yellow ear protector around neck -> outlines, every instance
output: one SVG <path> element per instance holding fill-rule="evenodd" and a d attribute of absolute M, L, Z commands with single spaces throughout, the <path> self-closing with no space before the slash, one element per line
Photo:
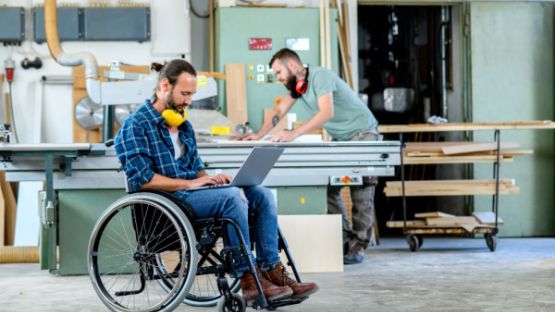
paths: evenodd
<path fill-rule="evenodd" d="M 168 125 L 174 127 L 178 127 L 186 121 L 187 117 L 187 113 L 185 109 L 184 109 L 182 113 L 179 112 L 173 108 L 166 108 L 161 114 L 164 119 Z M 151 99 L 151 102 L 154 103 L 157 99 L 156 94 L 154 94 Z"/>
<path fill-rule="evenodd" d="M 187 114 L 185 109 L 182 113 L 181 113 L 177 111 L 174 109 L 166 109 L 162 112 L 162 116 L 165 120 L 168 125 L 174 127 L 178 127 L 185 122 L 187 118 Z"/>

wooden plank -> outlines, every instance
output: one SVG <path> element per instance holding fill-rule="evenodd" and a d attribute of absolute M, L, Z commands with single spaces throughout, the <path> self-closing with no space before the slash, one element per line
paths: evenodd
<path fill-rule="evenodd" d="M 5 235 L 4 236 L 5 245 L 13 245 L 15 235 L 16 213 L 17 206 L 15 196 L 11 184 L 6 181 L 5 175 L 5 171 L 0 171 L 0 186 L 4 203 L 4 222 L 5 226 L 4 231 Z"/>
<path fill-rule="evenodd" d="M 437 132 L 460 131 L 480 131 L 487 130 L 532 129 L 555 129 L 555 123 L 550 120 L 544 120 L 542 121 L 528 121 L 506 122 L 494 122 L 472 123 L 452 123 L 433 125 L 435 124 L 420 124 L 398 125 L 380 125 L 379 128 L 380 133 L 401 133 L 424 132 Z"/>
<path fill-rule="evenodd" d="M 210 71 L 212 72 L 197 72 L 197 76 L 203 76 L 207 77 L 212 78 L 223 80 L 226 80 L 225 73 L 218 72 L 214 72 Z"/>
<path fill-rule="evenodd" d="M 415 214 L 415 218 L 448 218 L 455 217 L 455 216 L 450 214 L 438 211 L 434 211 L 436 212 L 431 212 L 417 213 Z"/>
<path fill-rule="evenodd" d="M 352 62 L 351 46 L 349 34 L 350 34 L 349 27 L 349 16 L 348 3 L 346 0 L 342 2 L 343 24 L 343 33 L 345 44 L 347 68 L 349 76 L 351 82 L 350 84 L 351 88 L 354 88 L 354 82 Z"/>
<path fill-rule="evenodd" d="M 5 106 L 5 112 L 6 116 L 5 117 L 6 123 L 11 125 L 12 121 L 11 120 L 11 111 L 10 98 L 9 93 L 5 93 L 4 96 L 5 102 L 4 100 Z"/>
<path fill-rule="evenodd" d="M 479 223 L 484 224 L 495 224 L 495 215 L 493 212 L 489 211 L 490 212 L 474 212 L 473 215 L 477 220 Z M 498 215 L 498 224 L 502 224 L 504 223 L 503 219 L 501 219 Z"/>
<path fill-rule="evenodd" d="M 437 225 L 446 226 L 457 226 L 465 224 L 476 224 L 478 223 L 475 217 L 471 216 L 453 216 L 449 217 L 434 217 L 426 218 L 426 224 L 432 226 L 439 226 Z"/>
<path fill-rule="evenodd" d="M 215 39 L 214 32 L 215 34 L 214 28 L 215 30 L 214 17 L 214 1 L 216 0 L 209 0 L 209 69 L 212 73 L 215 69 L 215 42 L 214 37 Z"/>
<path fill-rule="evenodd" d="M 453 228 L 455 227 L 444 227 L 446 228 L 438 227 L 426 226 L 423 227 L 407 229 L 406 234 L 413 234 L 434 235 L 457 234 L 466 234 L 469 232 L 463 228 L 459 227 Z M 493 227 L 485 225 L 477 225 L 472 231 L 472 233 L 491 233 L 494 229 Z"/>
<path fill-rule="evenodd" d="M 245 64 L 225 64 L 226 84 L 227 118 L 234 124 L 244 124 L 248 121 L 247 104 Z"/>
<path fill-rule="evenodd" d="M 473 142 L 459 141 L 450 141 L 448 142 L 406 142 L 403 151 L 407 152 L 429 152 L 442 153 L 442 147 L 462 145 L 473 144 Z"/>
<path fill-rule="evenodd" d="M 5 214 L 5 202 L 4 197 L 2 192 L 0 192 L 0 247 L 5 246 L 6 225 Z"/>
<path fill-rule="evenodd" d="M 491 195 L 495 194 L 495 180 L 436 180 L 432 181 L 409 181 L 405 182 L 405 192 L 406 196 L 444 196 L 467 195 Z M 515 186 L 512 180 L 506 179 L 501 179 L 499 187 L 499 194 L 515 194 L 520 192 L 520 188 Z M 385 196 L 402 196 L 401 181 L 387 181 L 384 190 Z"/>
<path fill-rule="evenodd" d="M 497 142 L 482 142 L 478 143 L 473 141 L 473 144 L 460 145 L 454 146 L 446 146 L 441 148 L 442 152 L 446 155 L 466 154 L 487 151 L 495 151 L 497 148 Z M 520 147 L 519 144 L 513 141 L 507 142 L 500 142 L 500 150 L 507 149 L 516 148 Z"/>
<path fill-rule="evenodd" d="M 33 247 L 21 247 L 5 246 L 0 248 L 0 264 L 11 263 L 39 263 L 39 248 L 35 246 Z"/>
<path fill-rule="evenodd" d="M 269 134 L 273 134 L 279 131 L 287 129 L 288 124 L 287 113 L 277 124 L 275 127 L 270 130 Z M 274 117 L 276 112 L 273 108 L 268 108 L 270 109 L 264 109 L 264 122 L 266 122 L 266 120 L 271 119 Z"/>
<path fill-rule="evenodd" d="M 429 164 L 454 164 L 477 163 L 493 163 L 497 161 L 497 157 L 493 155 L 483 156 L 427 156 L 424 155 L 420 156 L 406 156 L 404 159 L 404 165 Z M 509 163 L 513 161 L 513 157 L 508 157 L 500 156 L 500 162 L 505 163 Z"/>
<path fill-rule="evenodd" d="M 408 227 L 416 227 L 425 226 L 426 224 L 424 220 L 407 220 L 406 225 Z M 387 221 L 386 224 L 387 227 L 392 228 L 403 228 L 404 226 L 404 222 L 402 221 Z"/>

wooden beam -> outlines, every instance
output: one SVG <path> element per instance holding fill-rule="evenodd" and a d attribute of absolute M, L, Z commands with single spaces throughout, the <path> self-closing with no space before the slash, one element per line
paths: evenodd
<path fill-rule="evenodd" d="M 13 245 L 14 241 L 15 234 L 16 214 L 17 206 L 15 196 L 11 184 L 7 182 L 5 176 L 5 172 L 0 171 L 0 187 L 4 203 L 4 241 L 5 245 Z"/>
<path fill-rule="evenodd" d="M 454 146 L 446 146 L 441 148 L 442 152 L 446 155 L 466 154 L 471 153 L 487 151 L 495 151 L 497 148 L 497 142 L 472 142 L 471 144 L 467 144 Z M 518 143 L 511 141 L 509 142 L 500 142 L 500 149 L 507 149 L 516 148 L 520 147 Z"/>
<path fill-rule="evenodd" d="M 541 121 L 528 121 L 506 122 L 494 122 L 472 123 L 452 123 L 433 125 L 435 124 L 421 124 L 399 125 L 380 125 L 378 130 L 382 133 L 402 133 L 425 132 L 438 132 L 461 131 L 471 131 L 494 130 L 505 130 L 528 129 L 555 129 L 555 122 L 548 120 Z"/>
<path fill-rule="evenodd" d="M 426 224 L 424 220 L 407 220 L 406 222 L 406 226 L 409 227 L 414 227 L 425 226 Z M 387 227 L 392 228 L 403 228 L 404 226 L 404 222 L 402 221 L 387 221 L 386 224 Z"/>
<path fill-rule="evenodd" d="M 225 64 L 226 86 L 227 118 L 234 124 L 245 124 L 248 120 L 247 102 L 246 83 L 246 77 L 245 64 Z"/>
<path fill-rule="evenodd" d="M 407 165 L 437 164 L 464 164 L 487 163 L 493 163 L 497 161 L 497 157 L 494 155 L 481 155 L 475 156 L 471 155 L 459 156 L 432 156 L 404 156 L 404 164 Z M 504 163 L 508 163 L 513 162 L 513 158 L 511 156 L 507 156 L 501 155 L 500 162 Z"/>
<path fill-rule="evenodd" d="M 444 180 L 422 181 L 405 181 L 405 196 L 444 196 L 467 195 L 494 195 L 496 190 L 495 180 Z M 499 194 L 516 194 L 520 192 L 520 188 L 514 185 L 512 180 L 508 179 L 501 179 L 499 186 Z M 402 196 L 401 181 L 387 181 L 384 190 L 385 196 Z"/>
<path fill-rule="evenodd" d="M 214 13 L 214 1 L 216 0 L 209 0 L 209 50 L 209 68 L 210 72 L 214 72 L 215 70 L 215 53 L 214 55 L 215 47 L 215 39 L 214 41 L 215 36 Z"/>
<path fill-rule="evenodd" d="M 453 215 L 438 211 L 434 211 L 436 212 L 431 212 L 417 213 L 415 214 L 415 218 L 447 218 L 456 217 Z"/>
<path fill-rule="evenodd" d="M 218 79 L 222 80 L 226 80 L 226 78 L 225 73 L 217 72 L 197 72 L 197 75 L 202 76 Z"/>
<path fill-rule="evenodd" d="M 494 225 L 495 223 L 495 215 L 493 212 L 489 211 L 487 212 L 474 212 L 473 215 L 478 221 L 479 223 L 483 224 L 487 224 Z M 502 224 L 504 223 L 503 219 L 501 219 L 498 215 L 498 224 Z"/>

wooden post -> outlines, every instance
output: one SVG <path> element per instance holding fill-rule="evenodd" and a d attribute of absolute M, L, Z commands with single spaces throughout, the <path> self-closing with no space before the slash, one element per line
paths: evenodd
<path fill-rule="evenodd" d="M 210 43 L 209 41 L 210 47 L 210 61 L 209 59 L 210 65 L 210 72 L 214 72 L 215 70 L 215 65 L 214 58 L 215 60 L 214 49 L 214 32 L 215 28 L 214 21 L 214 0 L 209 0 L 209 36 Z"/>
<path fill-rule="evenodd" d="M 227 118 L 234 124 L 245 124 L 248 120 L 246 84 L 246 73 L 245 64 L 225 64 L 226 86 Z"/>

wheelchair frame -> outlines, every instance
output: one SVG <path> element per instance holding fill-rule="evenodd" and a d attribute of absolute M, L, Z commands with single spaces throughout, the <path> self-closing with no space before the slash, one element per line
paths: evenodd
<path fill-rule="evenodd" d="M 253 246 L 247 246 L 239 227 L 233 220 L 225 218 L 215 218 L 197 219 L 192 209 L 170 193 L 155 191 L 140 191 L 121 198 L 108 207 L 96 224 L 90 239 L 88 252 L 89 272 L 93 287 L 104 304 L 112 311 L 173 311 L 181 302 L 194 306 L 211 306 L 217 303 L 220 311 L 244 311 L 246 305 L 242 297 L 237 294 L 240 284 L 236 277 L 230 285 L 225 275 L 235 276 L 234 263 L 245 257 L 251 273 L 256 273 L 256 265 L 248 255 Z M 127 259 L 120 259 L 125 263 L 124 270 L 115 279 L 129 275 L 125 270 L 135 271 L 139 278 L 140 289 L 136 290 L 115 291 L 113 295 L 107 290 L 102 277 L 112 278 L 113 272 L 101 272 L 110 265 L 99 265 L 100 255 L 104 249 L 100 246 L 103 241 L 113 244 L 114 239 L 109 240 L 102 237 L 110 235 L 112 218 L 115 226 L 113 232 L 121 232 L 120 227 L 130 242 L 117 246 L 132 247 L 127 254 Z M 190 296 L 191 285 L 198 276 L 211 274 L 216 276 L 219 295 L 205 298 Z M 163 235 L 163 241 L 170 237 L 174 242 L 167 243 L 181 251 L 178 265 L 170 273 L 160 255 L 161 247 L 156 250 L 146 238 L 157 237 L 156 247 L 161 244 L 160 240 Z M 253 309 L 265 309 L 272 310 L 278 307 L 300 303 L 307 298 L 288 298 L 280 300 L 270 301 L 264 295 L 258 275 L 254 274 L 257 289 L 260 295 L 252 304 Z M 161 302 L 147 308 L 134 308 L 135 296 L 145 291 L 149 295 L 148 288 L 159 285 L 166 293 L 162 293 L 158 290 L 155 294 L 162 297 Z M 146 226 L 137 229 L 137 208 L 141 208 L 142 226 L 151 205 L 155 214 L 158 208 L 160 216 L 153 227 L 152 220 L 148 232 L 152 229 L 155 234 L 147 233 Z M 284 251 L 295 278 L 299 282 L 301 281 L 287 243 L 280 229 L 278 227 L 278 249 Z M 227 228 L 235 231 L 240 241 L 240 246 L 227 247 Z M 166 232 L 155 233 L 158 226 L 164 219 L 163 231 L 166 231 L 166 224 L 175 227 L 177 234 L 164 235 Z M 133 295 L 133 306 L 124 307 L 124 297 L 118 304 L 118 298 Z M 219 254 L 214 248 L 221 238 L 225 246 Z M 117 260 L 119 255 L 114 256 L 107 253 L 104 259 Z M 125 287 L 135 286 L 135 276 L 132 281 L 128 281 Z M 130 227 L 134 230 L 134 241 L 127 232 Z M 124 216 L 119 219 L 119 225 L 115 218 L 118 213 Z M 175 241 L 175 235 L 179 236 L 180 242 Z M 145 213 L 142 205 L 148 205 Z M 129 206 L 129 212 L 123 211 Z M 130 298 L 127 305 L 131 305 Z"/>

